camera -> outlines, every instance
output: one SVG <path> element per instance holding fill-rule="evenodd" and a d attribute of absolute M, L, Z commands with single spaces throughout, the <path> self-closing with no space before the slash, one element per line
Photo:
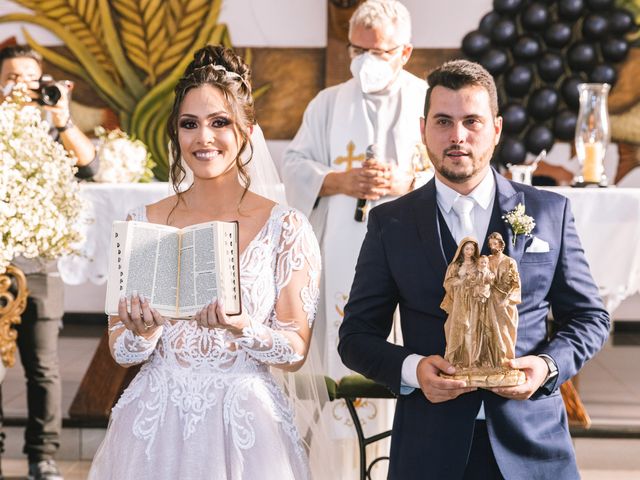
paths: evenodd
<path fill-rule="evenodd" d="M 40 105 L 55 106 L 62 96 L 62 93 L 59 85 L 64 83 L 62 82 L 56 82 L 51 75 L 43 74 L 39 80 L 39 86 L 35 91 L 39 93 L 39 97 L 36 102 Z"/>

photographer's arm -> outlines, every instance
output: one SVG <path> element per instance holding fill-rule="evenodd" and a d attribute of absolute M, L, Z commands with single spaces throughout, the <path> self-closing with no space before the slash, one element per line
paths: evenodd
<path fill-rule="evenodd" d="M 55 106 L 46 106 L 45 109 L 51 112 L 53 125 L 58 131 L 60 140 L 65 149 L 75 155 L 77 159 L 76 166 L 83 167 L 88 165 L 95 159 L 96 153 L 94 145 L 88 137 L 76 126 L 72 122 L 68 104 L 62 100 Z"/>
<path fill-rule="evenodd" d="M 53 126 L 57 129 L 59 136 L 59 140 L 67 151 L 74 154 L 77 160 L 76 165 L 81 169 L 79 177 L 84 178 L 89 177 L 96 173 L 97 169 L 96 152 L 95 147 L 92 142 L 78 127 L 73 124 L 71 117 L 69 92 L 72 87 L 67 84 L 67 90 L 60 87 L 61 97 L 57 104 L 52 106 L 44 106 L 44 109 L 50 112 Z M 81 168 L 82 167 L 88 167 L 92 162 L 95 164 L 88 168 Z"/>

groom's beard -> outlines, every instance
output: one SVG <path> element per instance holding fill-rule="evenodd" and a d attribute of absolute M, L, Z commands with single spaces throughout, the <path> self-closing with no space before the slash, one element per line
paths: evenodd
<path fill-rule="evenodd" d="M 425 144 L 428 155 L 437 171 L 446 179 L 453 183 L 463 183 L 473 178 L 488 165 L 493 154 L 494 148 L 490 148 L 478 155 L 467 148 L 459 147 L 449 147 L 439 154 L 435 153 Z M 447 158 L 448 151 L 461 150 L 468 154 L 469 163 L 463 171 L 456 171 L 454 166 L 450 167 L 447 164 L 448 156 Z"/>

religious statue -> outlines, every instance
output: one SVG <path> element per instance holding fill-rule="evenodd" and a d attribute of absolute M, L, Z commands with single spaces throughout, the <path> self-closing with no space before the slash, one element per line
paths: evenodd
<path fill-rule="evenodd" d="M 524 372 L 507 367 L 508 360 L 515 358 L 515 347 L 518 317 L 517 306 L 520 302 L 520 280 L 515 260 L 503 254 L 505 244 L 500 233 L 494 232 L 488 237 L 488 244 L 491 251 L 491 256 L 480 256 L 478 243 L 473 237 L 466 237 L 460 243 L 453 260 L 447 269 L 444 282 L 445 294 L 441 307 L 448 315 L 445 325 L 446 349 L 444 358 L 457 368 L 453 376 L 442 374 L 443 377 L 466 380 L 469 386 L 487 387 L 520 385 L 525 381 Z"/>

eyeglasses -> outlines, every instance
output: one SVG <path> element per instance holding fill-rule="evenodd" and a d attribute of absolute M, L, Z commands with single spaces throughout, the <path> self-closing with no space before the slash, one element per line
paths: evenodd
<path fill-rule="evenodd" d="M 382 49 L 370 48 L 365 48 L 354 45 L 350 43 L 348 45 L 348 51 L 351 58 L 361 55 L 365 53 L 369 53 L 375 56 L 383 58 L 388 58 L 396 51 L 400 48 L 404 46 L 402 44 L 387 50 Z"/>

